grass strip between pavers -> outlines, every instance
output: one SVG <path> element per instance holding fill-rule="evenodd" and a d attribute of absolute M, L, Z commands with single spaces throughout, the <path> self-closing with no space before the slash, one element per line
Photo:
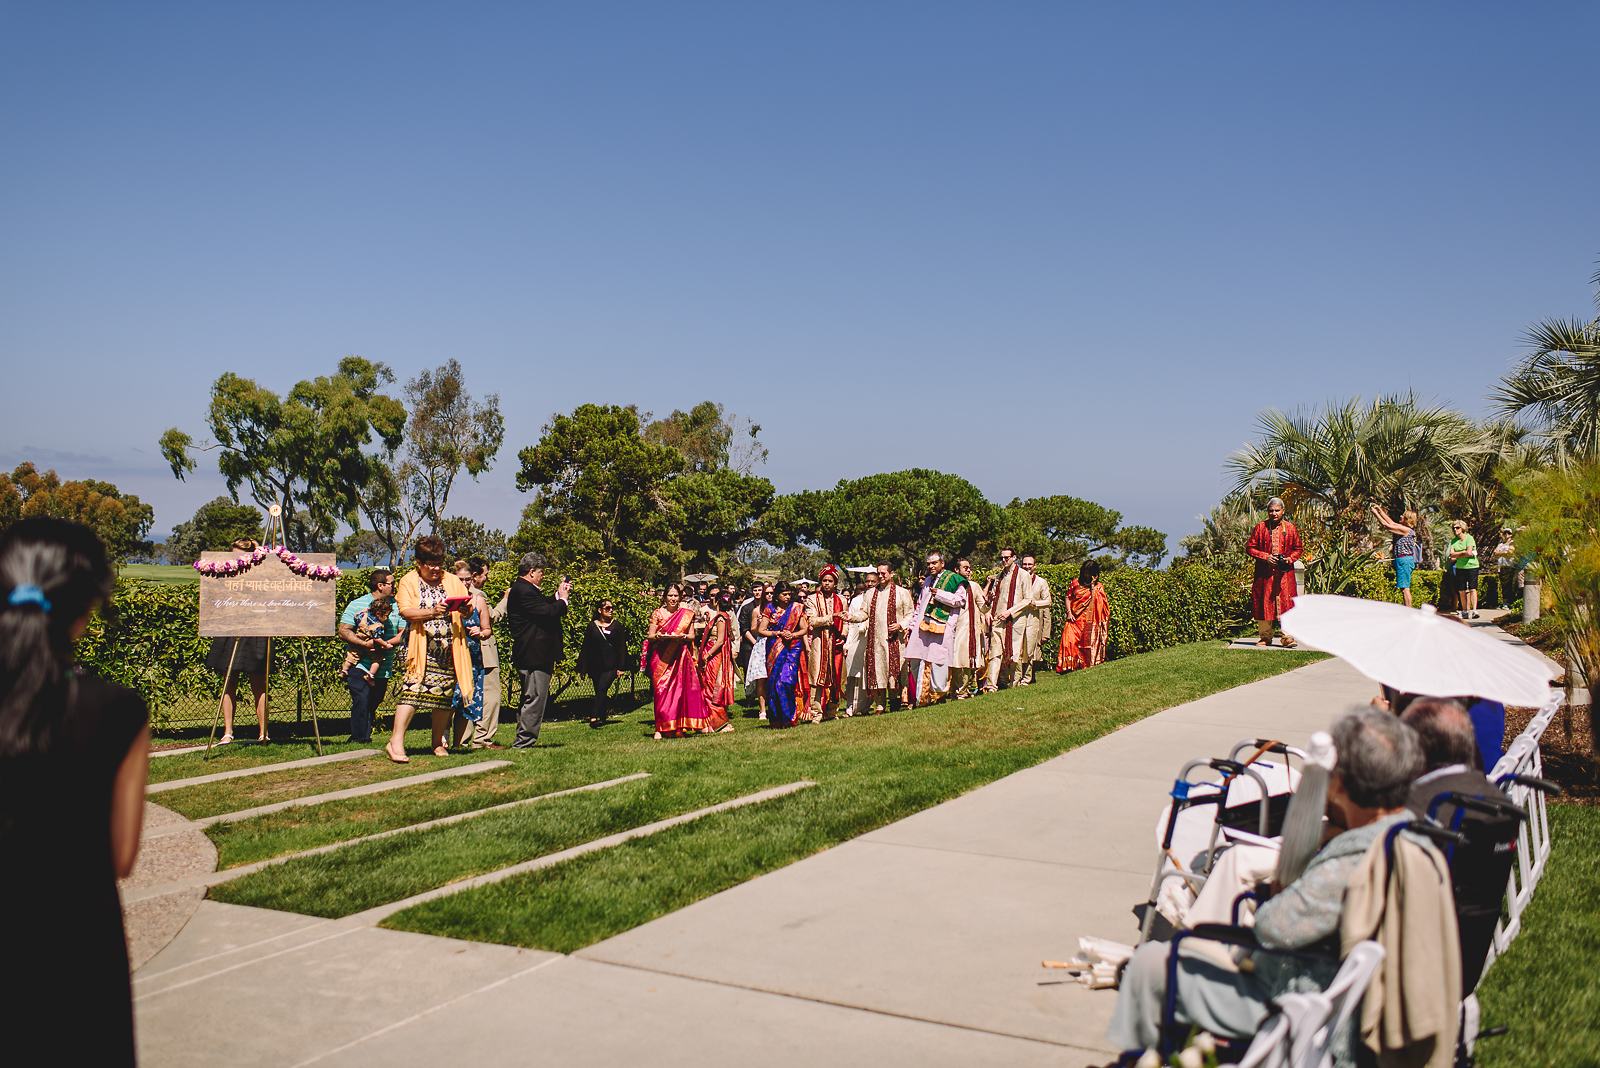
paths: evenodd
<path fill-rule="evenodd" d="M 601 730 L 567 730 L 547 747 L 508 753 L 518 766 L 498 774 L 495 789 L 463 783 L 447 796 L 398 794 L 389 805 L 363 807 L 357 819 L 334 804 L 242 822 L 213 837 L 228 863 L 269 850 L 292 852 L 326 841 L 331 820 L 345 837 L 641 770 L 653 775 L 645 782 L 439 829 L 273 866 L 212 891 L 220 900 L 330 916 L 347 914 L 669 815 L 803 778 L 820 784 L 800 795 L 716 815 L 503 884 L 551 888 L 519 902 L 496 885 L 430 902 L 391 919 L 390 926 L 564 951 L 577 948 L 1076 747 L 1156 711 L 1322 659 L 1315 653 L 1254 654 L 1201 643 L 1119 660 L 1082 674 L 1043 677 L 1032 687 L 930 708 L 775 732 L 740 718 L 733 734 L 653 743 L 648 722 L 638 715 Z M 492 929 L 459 919 L 495 914 Z M 485 892 L 506 908 L 474 905 Z"/>
<path fill-rule="evenodd" d="M 1600 961 L 1600 806 L 1555 803 L 1550 805 L 1552 851 L 1548 866 L 1523 914 L 1523 929 L 1504 956 L 1493 962 L 1478 991 L 1483 1026 L 1508 1025 L 1510 1033 L 1482 1040 L 1474 1050 L 1481 1068 L 1552 1068 L 1600 1065 L 1600 986 L 1595 979 L 1596 964 Z"/>

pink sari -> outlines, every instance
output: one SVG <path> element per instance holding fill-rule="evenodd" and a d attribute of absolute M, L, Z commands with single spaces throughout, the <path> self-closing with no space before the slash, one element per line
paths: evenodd
<path fill-rule="evenodd" d="M 652 685 L 656 729 L 662 734 L 702 730 L 706 721 L 706 706 L 692 642 L 647 640 L 641 657 Z M 681 608 L 658 630 L 662 633 L 688 635 L 691 631 L 693 614 L 689 609 Z"/>

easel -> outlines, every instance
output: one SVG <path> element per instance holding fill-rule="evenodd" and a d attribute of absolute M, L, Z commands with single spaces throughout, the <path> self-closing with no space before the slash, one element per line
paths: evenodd
<path fill-rule="evenodd" d="M 230 652 L 227 669 L 223 677 L 221 690 L 213 718 L 203 759 L 209 760 L 213 756 L 217 725 L 221 715 L 222 703 L 227 698 L 228 688 L 233 680 L 233 667 L 241 639 L 235 636 Z M 305 693 L 312 703 L 311 716 L 313 727 L 315 748 L 318 756 L 324 755 L 320 734 L 320 719 L 312 688 L 306 644 L 306 638 L 302 638 L 301 655 Z M 286 545 L 286 531 L 281 519 L 281 506 L 275 503 L 268 507 L 268 524 L 263 545 Z M 265 660 L 263 694 L 267 702 L 270 716 L 270 673 L 273 639 L 268 635 Z"/>

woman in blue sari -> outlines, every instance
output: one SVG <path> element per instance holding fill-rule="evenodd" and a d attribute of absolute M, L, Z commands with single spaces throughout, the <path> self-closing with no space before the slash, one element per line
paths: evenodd
<path fill-rule="evenodd" d="M 463 747 L 475 724 L 482 719 L 484 708 L 484 683 L 486 674 L 482 652 L 482 640 L 491 634 L 487 604 L 482 592 L 472 584 L 470 565 L 465 561 L 457 561 L 453 569 L 471 594 L 471 607 L 463 616 L 462 623 L 471 660 L 473 681 L 473 696 L 471 701 L 463 703 L 459 688 L 456 692 L 453 703 L 456 713 L 456 729 L 455 748 Z"/>
<path fill-rule="evenodd" d="M 807 705 L 810 689 L 803 639 L 809 631 L 809 624 L 803 607 L 794 601 L 793 590 L 787 582 L 778 582 L 774 588 L 774 603 L 757 616 L 757 634 L 766 639 L 767 679 L 769 719 L 773 727 L 784 728 L 808 719 Z"/>

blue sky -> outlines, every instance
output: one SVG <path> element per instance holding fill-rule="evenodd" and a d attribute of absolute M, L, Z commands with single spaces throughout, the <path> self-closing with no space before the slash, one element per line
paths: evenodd
<path fill-rule="evenodd" d="M 170 478 L 154 445 L 168 425 L 200 432 L 210 381 L 229 369 L 281 390 L 355 352 L 390 364 L 402 379 L 455 356 L 475 391 L 501 393 L 508 441 L 495 470 L 458 491 L 452 510 L 513 530 L 526 499 L 514 490 L 515 454 L 553 413 L 587 401 L 635 403 L 660 413 L 710 397 L 761 424 L 780 492 L 916 465 L 961 473 L 994 499 L 1072 492 L 1180 536 L 1228 489 L 1222 461 L 1250 435 L 1256 412 L 1409 388 L 1477 415 L 1536 318 L 1593 314 L 1588 279 L 1600 254 L 1600 142 L 1593 138 L 1595 87 L 1584 47 L 1600 30 L 1597 5 L 885 3 L 296 4 L 41 4 L 0 8 L 0 364 L 11 387 L 0 431 L 0 464 L 31 457 L 69 477 L 107 477 L 155 504 L 160 533 L 221 489 L 213 468 L 184 484 Z"/>

